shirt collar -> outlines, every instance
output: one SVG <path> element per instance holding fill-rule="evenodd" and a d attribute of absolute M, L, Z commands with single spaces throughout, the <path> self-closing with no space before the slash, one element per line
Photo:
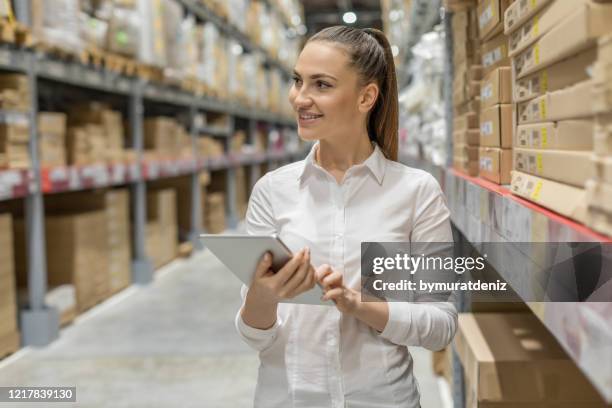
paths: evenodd
<path fill-rule="evenodd" d="M 386 166 L 386 158 L 377 143 L 373 142 L 374 150 L 372 154 L 362 163 L 352 167 L 364 166 L 368 168 L 379 184 L 382 184 L 384 178 Z M 304 160 L 304 166 L 302 170 L 298 175 L 298 180 L 303 180 L 306 174 L 316 168 L 322 169 L 315 161 L 316 148 L 317 150 L 320 142 L 316 142 L 312 147 Z"/>

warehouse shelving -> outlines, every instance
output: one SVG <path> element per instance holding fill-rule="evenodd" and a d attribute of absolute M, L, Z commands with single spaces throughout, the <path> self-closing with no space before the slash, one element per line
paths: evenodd
<path fill-rule="evenodd" d="M 610 360 L 612 339 L 612 310 L 605 300 L 609 299 L 610 279 L 590 295 L 591 302 L 581 302 L 575 286 L 580 270 L 574 270 L 575 276 L 559 276 L 552 274 L 543 282 L 527 274 L 528 256 L 518 249 L 523 242 L 562 242 L 607 243 L 602 249 L 602 274 L 612 274 L 611 238 L 545 208 L 512 194 L 509 188 L 492 183 L 480 178 L 471 177 L 450 167 L 450 161 L 444 166 L 436 165 L 422 159 L 400 154 L 400 161 L 412 167 L 420 168 L 430 173 L 438 180 L 446 197 L 451 214 L 451 221 L 460 233 L 460 239 L 470 243 L 482 253 L 487 253 L 488 259 L 502 277 L 548 329 L 607 402 L 612 404 L 612 366 L 601 362 Z M 446 52 L 444 93 L 446 102 L 448 152 L 452 152 L 452 134 L 453 112 L 452 106 L 453 42 L 451 26 L 452 12 L 446 11 L 443 21 L 446 34 Z M 453 352 L 453 391 L 454 407 L 463 408 L 465 400 L 463 370 L 455 352 Z M 565 294 L 576 297 L 559 302 L 533 302 L 535 293 L 540 293 L 563 281 Z M 504 243 L 504 253 L 489 252 L 493 246 L 485 243 Z M 459 298 L 458 309 L 466 312 L 467 299 Z M 605 275 L 599 282 L 606 282 Z M 515 257 L 507 257 L 510 252 Z"/>
<path fill-rule="evenodd" d="M 276 130 L 295 126 L 292 121 L 280 115 L 201 95 L 196 95 L 170 86 L 147 82 L 136 77 L 129 77 L 76 62 L 57 59 L 50 55 L 26 49 L 16 49 L 3 45 L 0 49 L 0 70 L 27 73 L 33 105 L 29 113 L 30 131 L 29 149 L 33 167 L 28 170 L 0 170 L 0 200 L 24 198 L 27 234 L 28 276 L 29 309 L 19 311 L 23 343 L 27 345 L 45 345 L 58 337 L 59 319 L 56 311 L 45 306 L 44 298 L 47 290 L 44 221 L 44 195 L 49 194 L 122 185 L 131 185 L 133 196 L 133 251 L 132 279 L 134 283 L 143 284 L 152 281 L 153 269 L 145 251 L 146 201 L 146 182 L 162 178 L 191 175 L 192 184 L 192 211 L 193 229 L 190 236 L 195 247 L 199 248 L 199 233 L 201 200 L 198 179 L 200 171 L 227 170 L 227 216 L 229 226 L 235 226 L 238 221 L 234 202 L 235 192 L 234 168 L 238 166 L 250 166 L 251 186 L 260 175 L 259 166 L 264 162 L 273 166 L 302 157 L 306 152 L 277 150 L 248 154 L 227 153 L 219 158 L 156 159 L 152 160 L 143 158 L 143 117 L 145 113 L 145 102 L 173 105 L 189 113 L 192 140 L 211 129 L 207 128 L 198 129 L 194 126 L 196 114 L 200 111 L 210 111 L 231 115 L 249 121 L 249 130 L 254 131 L 258 123 L 264 123 Z M 37 155 L 38 140 L 36 127 L 38 88 L 39 80 L 117 95 L 127 99 L 129 109 L 128 120 L 132 135 L 131 146 L 137 154 L 137 161 L 129 163 L 98 164 L 41 169 Z M 234 120 L 227 129 L 212 129 L 212 135 L 224 137 L 228 144 L 234 132 Z M 246 41 L 245 37 L 224 27 L 227 32 Z M 199 16 L 215 19 L 198 8 Z M 250 43 L 246 48 L 255 49 Z"/>

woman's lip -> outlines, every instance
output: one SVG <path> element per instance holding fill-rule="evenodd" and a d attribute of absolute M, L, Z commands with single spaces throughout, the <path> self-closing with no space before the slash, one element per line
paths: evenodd
<path fill-rule="evenodd" d="M 298 116 L 298 121 L 300 125 L 301 126 L 305 126 L 313 124 L 317 120 L 323 117 L 324 116 L 319 116 L 315 118 L 307 118 L 309 119 L 303 118 L 299 115 Z"/>

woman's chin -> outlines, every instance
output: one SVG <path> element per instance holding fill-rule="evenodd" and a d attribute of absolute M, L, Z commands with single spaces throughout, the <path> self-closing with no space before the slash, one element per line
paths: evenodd
<path fill-rule="evenodd" d="M 300 138 L 305 141 L 315 141 L 319 139 L 316 136 L 315 132 L 309 129 L 303 129 L 298 127 L 297 133 Z"/>

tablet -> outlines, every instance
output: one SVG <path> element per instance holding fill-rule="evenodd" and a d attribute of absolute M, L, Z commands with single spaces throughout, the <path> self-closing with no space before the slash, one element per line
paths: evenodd
<path fill-rule="evenodd" d="M 278 236 L 272 235 L 233 235 L 201 234 L 200 237 L 205 247 L 209 249 L 241 282 L 248 286 L 250 285 L 257 265 L 267 250 L 273 255 L 272 269 L 276 271 L 282 267 L 292 256 L 291 252 Z M 324 304 L 329 305 L 334 303 L 328 301 L 324 302 L 320 300 L 322 293 L 320 287 L 316 286 L 314 288 L 292 299 L 281 300 L 285 303 L 313 304 L 320 305 Z"/>

